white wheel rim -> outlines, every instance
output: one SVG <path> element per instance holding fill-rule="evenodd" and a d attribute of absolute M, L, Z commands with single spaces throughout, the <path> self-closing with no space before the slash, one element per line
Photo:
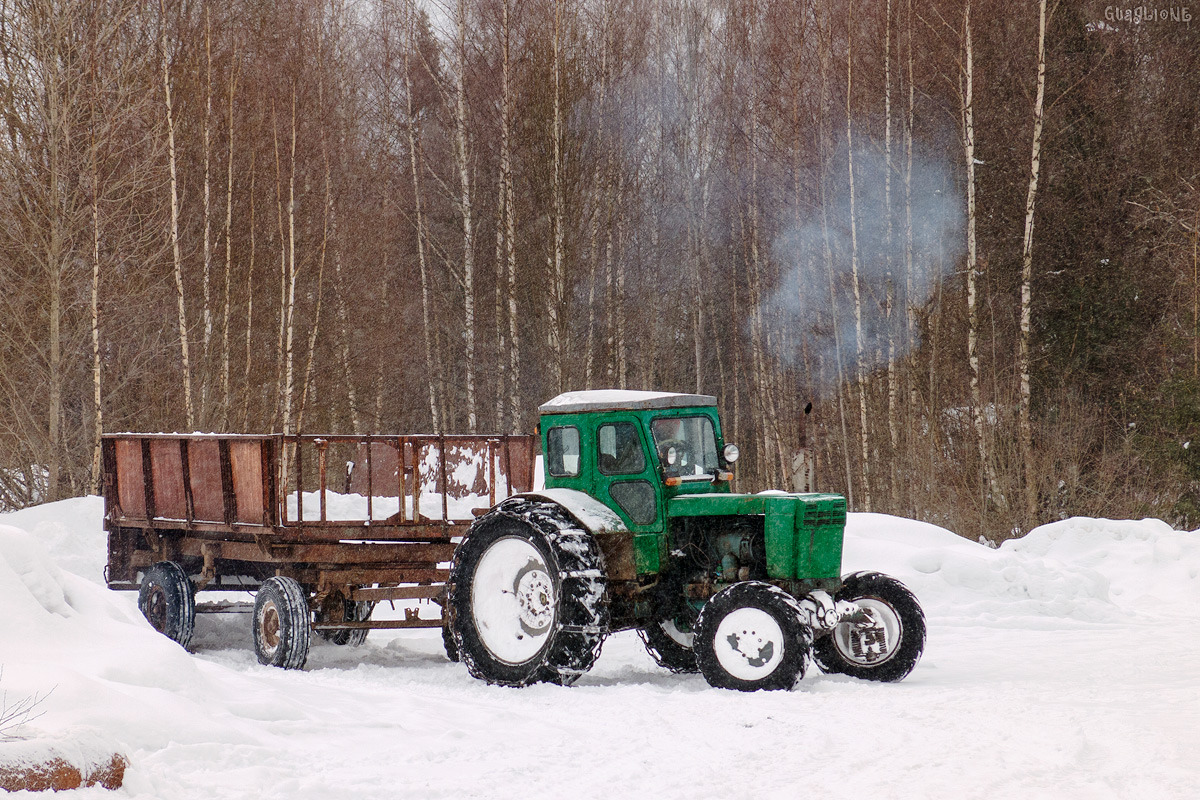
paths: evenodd
<path fill-rule="evenodd" d="M 476 566 L 472 582 L 471 608 L 477 632 L 482 643 L 493 657 L 507 664 L 521 664 L 533 658 L 544 646 L 552 630 L 556 612 L 556 599 L 553 581 L 541 553 L 527 540 L 515 537 L 506 537 L 497 540 L 486 550 Z"/>
<path fill-rule="evenodd" d="M 889 660 L 897 651 L 902 638 L 903 626 L 898 614 L 891 605 L 878 598 L 866 597 L 853 601 L 861 608 L 869 612 L 878 627 L 872 628 L 860 628 L 851 623 L 843 623 L 837 626 L 832 634 L 834 644 L 841 656 L 851 664 L 870 667 L 879 665 Z"/>
<path fill-rule="evenodd" d="M 758 608 L 744 607 L 735 610 L 724 617 L 718 625 L 714 641 L 715 654 L 720 665 L 728 674 L 737 679 L 751 682 L 765 679 L 773 673 L 783 659 L 785 648 L 785 639 L 781 626 L 771 614 Z"/>
<path fill-rule="evenodd" d="M 695 634 L 691 631 L 684 631 L 680 629 L 674 620 L 668 620 L 659 624 L 663 631 L 672 641 L 681 646 L 688 649 L 693 649 Z"/>

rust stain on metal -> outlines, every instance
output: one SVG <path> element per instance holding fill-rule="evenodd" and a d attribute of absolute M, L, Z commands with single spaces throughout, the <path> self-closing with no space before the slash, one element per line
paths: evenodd
<path fill-rule="evenodd" d="M 189 471 L 189 479 L 193 501 L 194 519 L 215 522 L 225 522 L 225 497 L 222 476 L 220 445 L 217 439 L 191 441 L 187 443 L 187 455 Z"/>
<path fill-rule="evenodd" d="M 183 465 L 180 439 L 155 439 L 150 441 L 150 449 L 154 503 L 154 517 L 159 518 L 177 520 L 189 519 L 183 476 Z"/>

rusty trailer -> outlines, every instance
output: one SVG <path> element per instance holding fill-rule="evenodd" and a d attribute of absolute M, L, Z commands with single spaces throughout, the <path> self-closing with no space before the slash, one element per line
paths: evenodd
<path fill-rule="evenodd" d="M 536 437 L 437 435 L 387 436 L 145 434 L 107 434 L 101 443 L 108 546 L 107 582 L 110 589 L 139 591 L 139 606 L 155 628 L 187 647 L 197 611 L 253 611 L 255 642 L 260 662 L 296 668 L 305 662 L 311 630 L 341 644 L 361 643 L 370 629 L 444 627 L 442 606 L 453 548 L 475 517 L 509 496 L 532 489 Z M 255 605 L 224 602 L 196 605 L 195 594 L 202 591 L 256 591 Z M 407 610 L 403 619 L 372 620 L 370 611 L 378 601 L 433 601 Z M 423 616 L 424 605 L 434 608 L 435 616 Z"/>

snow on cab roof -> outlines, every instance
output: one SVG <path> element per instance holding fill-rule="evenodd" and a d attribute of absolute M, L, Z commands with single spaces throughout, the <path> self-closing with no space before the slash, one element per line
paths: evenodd
<path fill-rule="evenodd" d="M 581 411 L 654 409 L 700 406 L 716 406 L 716 397 L 707 395 L 623 390 L 593 390 L 563 393 L 539 406 L 539 413 L 569 413 Z"/>

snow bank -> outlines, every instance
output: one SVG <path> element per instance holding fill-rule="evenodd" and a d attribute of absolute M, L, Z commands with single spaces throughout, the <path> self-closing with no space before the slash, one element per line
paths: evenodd
<path fill-rule="evenodd" d="M 1161 520 L 1122 521 L 1077 517 L 1038 527 L 1025 537 L 1008 542 L 1000 549 L 1031 559 L 1043 559 L 1072 564 L 1102 574 L 1108 582 L 1110 599 L 1122 608 L 1141 611 L 1174 612 L 1195 615 L 1200 607 L 1200 532 L 1177 531 Z"/>
<path fill-rule="evenodd" d="M 22 736 L 54 742 L 111 742 L 118 749 L 162 746 L 183 736 L 210 736 L 214 730 L 203 724 L 179 732 L 172 716 L 181 713 L 204 719 L 199 709 L 215 691 L 206 668 L 176 644 L 155 632 L 138 613 L 132 595 L 119 595 L 58 567 L 41 542 L 33 534 L 8 525 L 0 525 L 0 681 L 0 688 L 10 705 L 29 697 L 42 697 Z M 98 517 L 78 535 L 99 531 Z M 62 509 L 66 520 L 75 508 L 70 502 Z"/>
<path fill-rule="evenodd" d="M 32 507 L 18 511 L 0 515 L 0 522 L 29 532 L 45 547 L 59 567 L 96 583 L 104 584 L 103 569 L 107 559 L 107 539 L 102 527 L 104 500 L 98 496 L 87 496 Z"/>
<path fill-rule="evenodd" d="M 878 514 L 849 514 L 844 551 L 843 572 L 870 568 L 894 575 L 912 588 L 928 611 L 947 616 L 991 620 L 1015 616 L 1067 617 L 1088 621 L 1110 620 L 1132 612 L 1164 611 L 1200 616 L 1200 532 L 1177 532 L 1159 520 L 1119 521 L 1076 518 L 1036 528 L 1025 537 L 1009 541 L 996 549 L 972 542 L 935 525 Z"/>

